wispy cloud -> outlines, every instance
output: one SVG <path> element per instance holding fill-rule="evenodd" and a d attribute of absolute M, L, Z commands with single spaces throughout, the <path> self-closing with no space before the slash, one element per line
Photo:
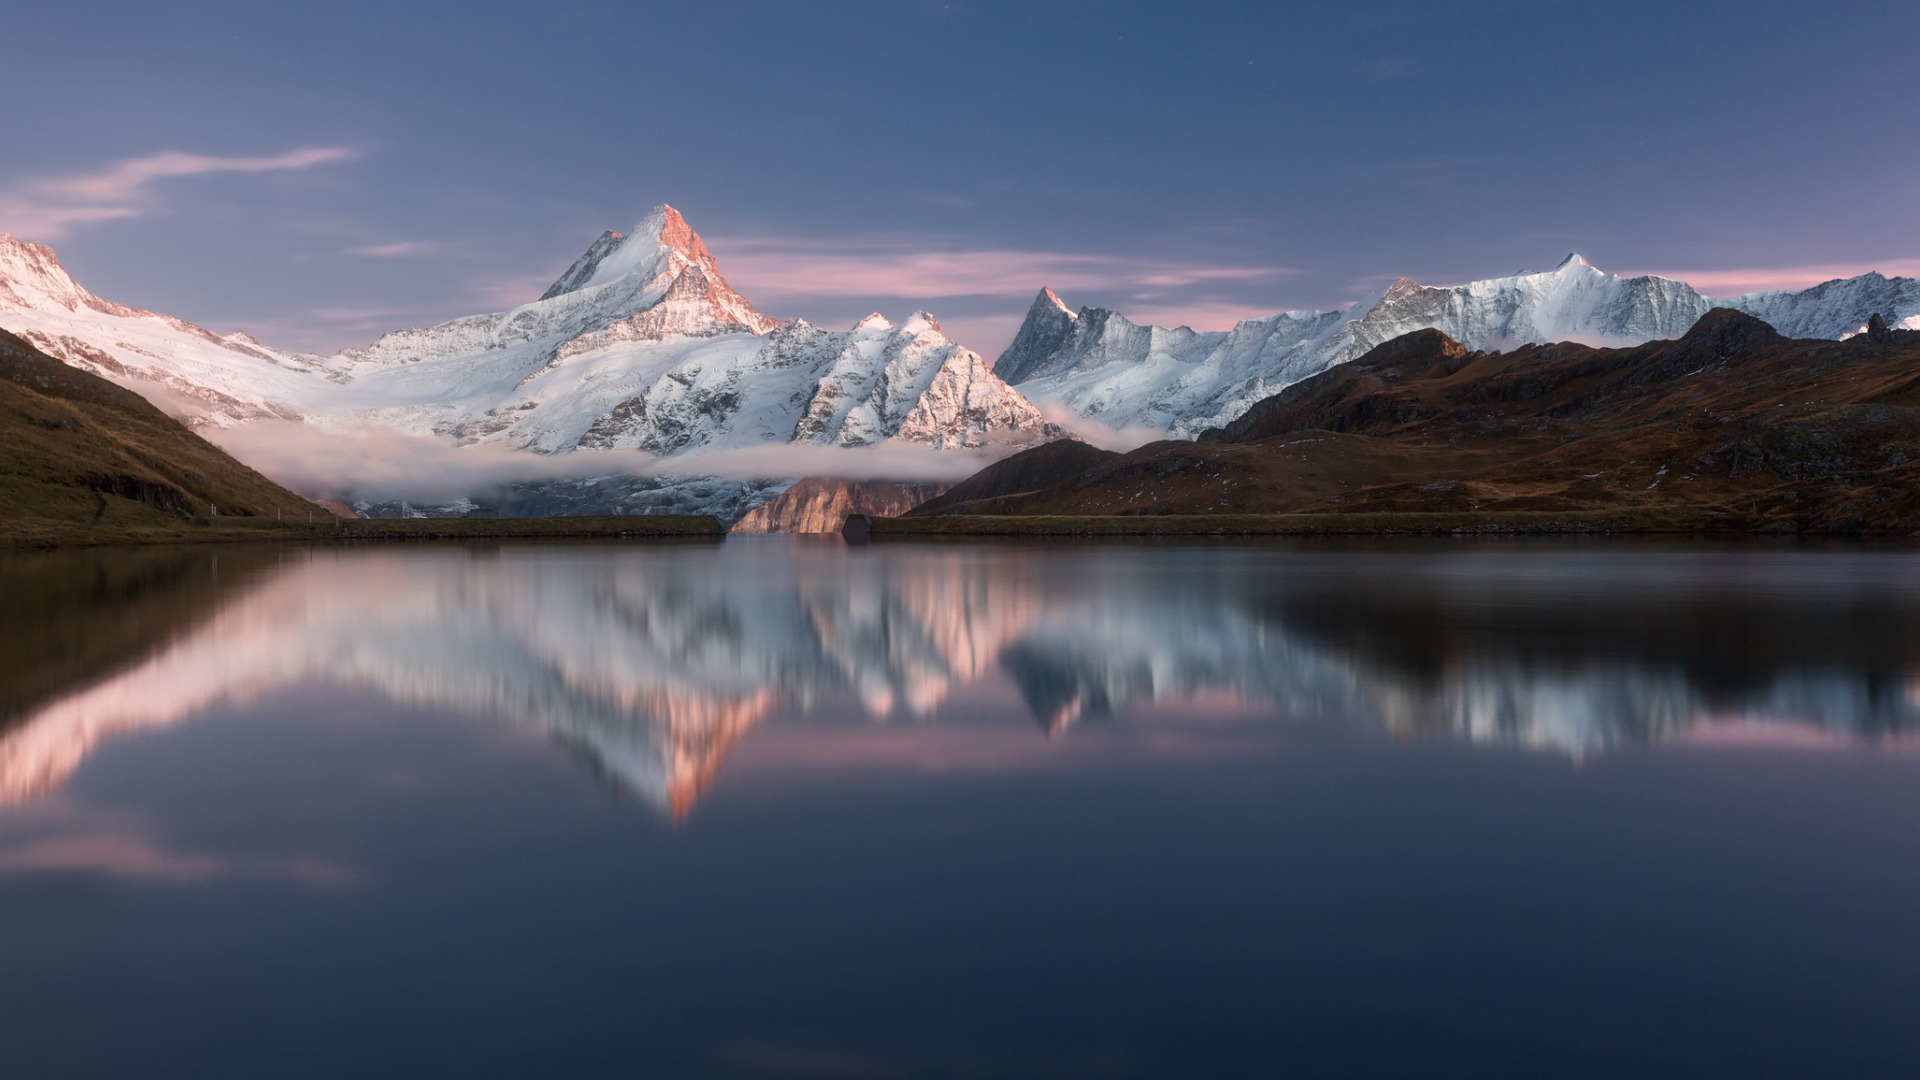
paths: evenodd
<path fill-rule="evenodd" d="M 1805 264 L 1799 265 L 1721 268 L 1704 270 L 1660 269 L 1630 271 L 1628 277 L 1648 273 L 1685 282 L 1709 296 L 1733 296 L 1751 292 L 1804 289 L 1826 281 L 1853 277 L 1876 271 L 1888 276 L 1920 277 L 1920 258 L 1877 262 Z"/>
<path fill-rule="evenodd" d="M 360 152 L 348 147 L 302 147 L 277 155 L 249 157 L 220 156 L 171 151 L 124 160 L 98 172 L 26 180 L 0 192 L 0 230 L 36 240 L 62 240 L 76 227 L 145 216 L 162 208 L 153 186 L 164 180 L 221 174 L 251 174 L 302 170 L 355 160 Z"/>
<path fill-rule="evenodd" d="M 79 874 L 185 883 L 235 877 L 277 878 L 311 886 L 340 887 L 355 884 L 359 876 L 349 868 L 325 860 L 306 858 L 239 858 L 171 851 L 143 837 L 107 833 L 52 837 L 0 848 L 0 875 Z"/>
<path fill-rule="evenodd" d="M 34 806 L 10 808 L 8 819 L 0 828 L 0 879 L 39 876 L 90 876 L 182 885 L 237 878 L 272 879 L 293 884 L 332 889 L 362 884 L 365 875 L 348 865 L 310 855 L 248 855 L 180 850 L 153 837 L 149 823 L 138 817 L 71 803 L 56 797 Z"/>
<path fill-rule="evenodd" d="M 361 246 L 348 249 L 348 254 L 377 258 L 411 258 L 430 257 L 446 253 L 453 249 L 454 245 L 436 242 L 420 241 L 404 241 L 382 244 Z"/>
<path fill-rule="evenodd" d="M 1173 260 L 1148 256 L 1079 253 L 1009 248 L 956 248 L 932 238 L 889 237 L 843 240 L 744 237 L 717 239 L 713 245 L 731 282 L 749 294 L 809 296 L 882 296 L 917 300 L 964 296 L 1026 296 L 1043 284 L 1062 290 L 1119 291 L 1140 295 L 1218 283 L 1246 284 L 1275 281 L 1299 272 L 1287 267 Z"/>
<path fill-rule="evenodd" d="M 1152 254 L 1090 253 L 1010 247 L 971 247 L 951 236 L 880 235 L 819 239 L 776 236 L 715 236 L 707 239 L 729 281 L 761 309 L 777 315 L 800 313 L 819 322 L 819 312 L 883 311 L 898 314 L 913 307 L 934 311 L 954 338 L 991 358 L 1010 341 L 1036 289 L 1052 286 L 1071 304 L 1089 301 L 1115 307 L 1129 316 L 1204 329 L 1226 329 L 1242 318 L 1272 314 L 1279 306 L 1254 298 L 1272 293 L 1272 285 L 1303 273 L 1296 268 L 1266 264 L 1169 258 Z"/>

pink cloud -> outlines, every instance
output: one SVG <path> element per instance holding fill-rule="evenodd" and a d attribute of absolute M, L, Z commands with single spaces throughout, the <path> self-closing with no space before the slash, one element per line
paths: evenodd
<path fill-rule="evenodd" d="M 451 249 L 451 245 L 441 243 L 421 241 L 404 241 L 384 244 L 366 245 L 348 249 L 348 254 L 379 258 L 398 258 L 427 257 L 445 253 Z"/>
<path fill-rule="evenodd" d="M 301 170 L 355 160 L 361 152 L 348 147 L 303 147 L 279 155 L 248 157 L 218 156 L 171 151 L 121 161 L 101 171 L 29 181 L 0 194 L 0 227 L 19 236 L 44 241 L 62 239 L 78 226 L 145 216 L 155 208 L 150 187 L 159 180 L 226 173 L 245 174 Z"/>
<path fill-rule="evenodd" d="M 1729 297 L 1754 292 L 1785 290 L 1796 291 L 1831 280 L 1849 278 L 1876 271 L 1888 276 L 1920 277 L 1920 260 L 1906 259 L 1871 263 L 1837 263 L 1788 266 L 1728 268 L 1708 270 L 1649 270 L 1633 271 L 1623 276 L 1635 276 L 1645 273 L 1686 282 L 1708 296 Z"/>
<path fill-rule="evenodd" d="M 77 805 L 56 797 L 33 807 L 14 807 L 0 827 L 0 877 L 47 875 L 86 875 L 177 884 L 190 884 L 230 878 L 269 878 L 320 888 L 348 887 L 359 883 L 364 876 L 351 867 L 311 856 L 233 856 L 173 849 L 151 838 L 149 824 L 139 817 Z"/>
<path fill-rule="evenodd" d="M 1299 272 L 1291 268 L 1176 261 L 1155 257 L 1043 251 L 1007 248 L 955 249 L 936 238 L 884 237 L 832 241 L 762 237 L 716 239 L 712 245 L 730 282 L 747 295 L 899 297 L 916 301 L 959 296 L 1016 296 L 1023 300 L 1044 284 L 1059 290 L 1153 292 L 1218 283 L 1251 283 L 1277 280 Z"/>
<path fill-rule="evenodd" d="M 230 877 L 270 877 L 318 887 L 338 887 L 354 884 L 358 877 L 350 869 L 316 859 L 232 859 L 213 855 L 172 852 L 140 837 L 110 834 L 94 834 L 44 838 L 0 850 L 0 875 L 84 874 L 179 883 L 190 883 Z"/>
<path fill-rule="evenodd" d="M 169 151 L 141 158 L 125 160 L 100 173 L 50 179 L 34 185 L 40 190 L 87 201 L 110 202 L 131 199 L 156 180 L 221 173 L 255 173 L 306 169 L 320 165 L 341 163 L 359 157 L 359 151 L 343 147 L 308 147 L 268 157 L 224 157 Z"/>

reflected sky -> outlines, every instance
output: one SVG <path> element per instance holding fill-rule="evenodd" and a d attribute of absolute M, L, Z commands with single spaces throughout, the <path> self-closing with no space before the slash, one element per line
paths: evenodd
<path fill-rule="evenodd" d="M 0 1064 L 9 1075 L 94 1077 L 661 1076 L 696 1078 L 1211 1077 L 1905 1077 L 1920 1074 L 1920 768 L 1911 685 L 1920 666 L 1920 558 L 1898 548 L 1567 543 L 873 546 L 768 539 L 720 544 L 191 550 L 0 557 L 15 622 L 3 623 L 10 715 L 0 730 Z"/>
<path fill-rule="evenodd" d="M 959 700 L 1012 688 L 1035 727 L 1051 739 L 1087 723 L 1171 724 L 1232 715 L 1336 718 L 1402 736 L 1524 746 L 1577 758 L 1628 743 L 1908 746 L 1920 716 L 1920 556 L 1904 550 L 1542 543 L 1243 546 L 883 546 L 864 549 L 775 537 L 686 546 L 300 550 L 226 570 L 231 585 L 214 601 L 196 578 L 219 578 L 218 554 L 182 553 L 169 572 L 191 623 L 113 674 L 21 709 L 0 735 L 0 796 L 15 803 L 58 788 L 103 739 L 171 725 L 300 685 L 369 692 L 391 701 L 540 731 L 599 774 L 677 816 L 687 813 L 739 740 L 777 710 L 878 724 L 953 724 Z"/>

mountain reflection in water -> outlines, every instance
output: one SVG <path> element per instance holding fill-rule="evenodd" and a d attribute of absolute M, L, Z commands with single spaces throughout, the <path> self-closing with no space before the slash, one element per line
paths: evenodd
<path fill-rule="evenodd" d="M 1046 734 L 1145 704 L 1220 698 L 1279 714 L 1344 716 L 1407 737 L 1449 737 L 1581 755 L 1626 742 L 1702 739 L 1845 742 L 1905 737 L 1920 720 L 1920 557 L 1900 550 L 1641 546 L 1616 543 L 1461 543 L 1235 546 L 881 546 L 862 550 L 792 539 L 732 540 L 721 546 L 604 546 L 289 551 L 220 592 L 207 587 L 219 554 L 173 554 L 137 601 L 172 582 L 180 617 L 154 630 L 144 659 L 117 648 L 88 685 L 20 706 L 0 730 L 0 796 L 15 802 L 57 787 L 103 738 L 165 725 L 301 683 L 371 689 L 397 702 L 523 725 L 578 750 L 617 782 L 678 815 L 692 805 L 736 740 L 777 708 L 813 709 L 852 698 L 872 717 L 935 717 L 953 691 L 998 671 L 1014 685 Z M 131 601 L 70 606 L 68 638 L 89 640 Z M 0 565 L 7 586 L 45 577 L 45 565 L 18 559 Z M 11 638 L 28 639 L 38 611 L 0 615 Z"/>

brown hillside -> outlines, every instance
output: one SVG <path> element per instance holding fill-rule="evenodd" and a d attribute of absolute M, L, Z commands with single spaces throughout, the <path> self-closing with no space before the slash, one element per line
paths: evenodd
<path fill-rule="evenodd" d="M 1842 342 L 1785 339 L 1757 319 L 1729 310 L 1715 310 L 1678 341 L 1611 350 L 1566 343 L 1474 354 L 1433 330 L 1405 336 L 1258 403 L 1241 420 L 1194 443 L 1161 441 L 1029 494 L 948 505 L 945 513 L 1048 515 L 1213 514 L 1320 514 L 1671 511 L 1706 528 L 1914 534 L 1920 527 L 1920 333 L 1883 331 Z"/>
<path fill-rule="evenodd" d="M 922 516 L 939 513 L 958 505 L 1031 493 L 1082 477 L 1098 467 L 1119 457 L 1118 453 L 1100 449 L 1074 439 L 1060 439 L 1028 450 L 990 465 L 939 495 L 923 502 L 908 513 Z"/>
<path fill-rule="evenodd" d="M 0 543 L 88 539 L 158 539 L 170 534 L 187 534 L 196 521 L 236 526 L 273 521 L 277 510 L 288 521 L 328 517 L 328 512 L 268 480 L 193 433 L 136 394 L 47 356 L 12 334 L 0 330 Z"/>

